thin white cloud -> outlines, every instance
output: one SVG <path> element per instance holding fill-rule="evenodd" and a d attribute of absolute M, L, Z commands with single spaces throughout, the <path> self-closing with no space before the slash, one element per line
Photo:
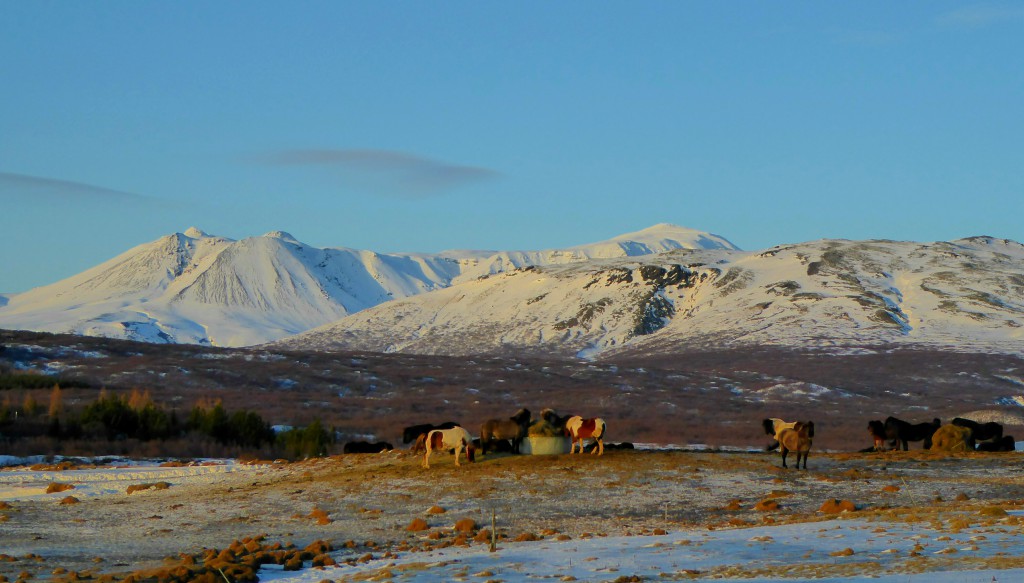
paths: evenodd
<path fill-rule="evenodd" d="M 312 166 L 332 169 L 350 185 L 365 189 L 376 194 L 403 196 L 425 196 L 443 193 L 463 186 L 497 177 L 500 173 L 486 168 L 448 163 L 398 151 L 365 149 L 312 149 L 282 151 L 258 157 L 257 161 L 263 164 L 275 166 Z"/>
<path fill-rule="evenodd" d="M 990 4 L 986 3 L 968 6 L 944 13 L 937 17 L 938 24 L 945 27 L 967 29 L 977 29 L 999 24 L 1012 23 L 1024 23 L 1024 4 Z"/>
<path fill-rule="evenodd" d="M 12 173 L 0 172 L 0 200 L 11 201 L 32 201 L 36 200 L 53 201 L 64 201 L 81 200 L 95 202 L 139 202 L 152 200 L 150 198 L 137 194 L 74 181 Z"/>

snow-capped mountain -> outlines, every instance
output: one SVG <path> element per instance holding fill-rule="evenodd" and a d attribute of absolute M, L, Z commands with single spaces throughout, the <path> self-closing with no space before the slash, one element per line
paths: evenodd
<path fill-rule="evenodd" d="M 0 328 L 38 330 L 149 341 L 238 346 L 259 344 L 303 332 L 390 300 L 406 298 L 484 276 L 535 265 L 565 264 L 598 258 L 635 256 L 682 248 L 736 249 L 728 240 L 704 232 L 663 224 L 606 241 L 562 250 L 505 252 L 483 251 L 451 251 L 434 254 L 386 254 L 346 248 L 318 248 L 303 244 L 287 233 L 277 231 L 238 241 L 206 234 L 195 227 L 134 248 L 102 264 L 70 278 L 20 294 L 6 295 L 0 302 Z"/>
<path fill-rule="evenodd" d="M 734 250 L 679 250 L 636 257 L 590 261 L 564 265 L 533 266 L 461 283 L 440 290 L 383 304 L 278 343 L 278 347 L 321 350 L 336 348 L 440 354 L 464 354 L 511 351 L 586 356 L 614 352 L 670 353 L 686 345 L 752 343 L 823 347 L 910 343 L 962 349 L 1018 352 L 1024 348 L 1024 246 L 1012 241 L 979 237 L 927 244 L 909 242 L 825 240 L 777 247 L 757 253 Z"/>

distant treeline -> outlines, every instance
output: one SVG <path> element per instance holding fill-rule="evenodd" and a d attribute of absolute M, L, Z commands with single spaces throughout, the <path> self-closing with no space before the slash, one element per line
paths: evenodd
<path fill-rule="evenodd" d="M 92 385 L 83 381 L 63 378 L 31 373 L 18 373 L 0 372 L 0 390 L 31 389 L 47 389 L 57 384 L 65 388 L 88 388 Z"/>
<path fill-rule="evenodd" d="M 271 452 L 293 458 L 298 458 L 327 455 L 333 441 L 333 432 L 328 432 L 318 420 L 304 428 L 299 428 L 277 434 L 259 414 L 248 410 L 229 411 L 218 401 L 197 403 L 184 420 L 176 412 L 154 403 L 147 392 L 132 391 L 130 395 L 116 395 L 101 391 L 97 399 L 87 404 L 76 412 L 65 412 L 60 385 L 52 386 L 49 405 L 46 410 L 28 394 L 17 408 L 7 397 L 0 401 L 0 440 L 14 441 L 21 439 L 45 436 L 58 443 L 68 441 L 122 441 L 133 440 L 150 443 L 178 439 L 207 440 L 242 451 Z"/>

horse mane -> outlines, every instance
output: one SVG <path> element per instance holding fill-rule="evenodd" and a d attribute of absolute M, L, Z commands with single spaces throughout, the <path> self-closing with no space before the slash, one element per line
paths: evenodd
<path fill-rule="evenodd" d="M 774 436 L 776 432 L 775 431 L 775 427 L 777 419 L 773 418 L 765 418 L 762 423 L 764 430 L 767 435 Z"/>
<path fill-rule="evenodd" d="M 525 425 L 529 423 L 531 418 L 531 414 L 529 410 L 525 408 L 522 408 L 514 415 L 509 419 L 519 425 Z"/>

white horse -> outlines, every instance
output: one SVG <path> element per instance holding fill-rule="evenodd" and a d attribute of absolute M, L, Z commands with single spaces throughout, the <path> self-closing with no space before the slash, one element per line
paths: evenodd
<path fill-rule="evenodd" d="M 464 449 L 470 462 L 475 462 L 475 449 L 472 443 L 472 438 L 466 430 L 459 426 L 449 429 L 432 430 L 426 434 L 424 459 L 422 464 L 424 468 L 429 468 L 429 457 L 434 450 L 444 450 L 455 449 L 455 465 L 460 466 L 459 459 L 461 453 Z"/>

